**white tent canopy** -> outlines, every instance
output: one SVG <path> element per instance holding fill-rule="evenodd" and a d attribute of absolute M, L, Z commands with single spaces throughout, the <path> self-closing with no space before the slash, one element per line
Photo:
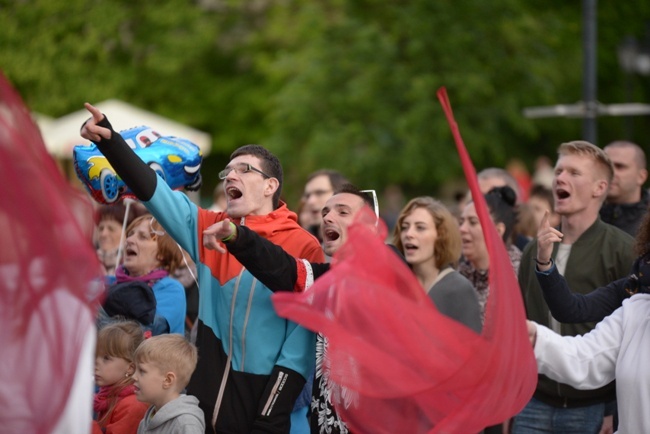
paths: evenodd
<path fill-rule="evenodd" d="M 208 155 L 211 149 L 211 138 L 209 134 L 187 126 L 151 112 L 146 111 L 121 101 L 110 99 L 94 105 L 107 116 L 115 130 L 119 131 L 143 125 L 149 126 L 164 136 L 177 136 L 191 141 L 199 146 L 204 156 Z M 53 120 L 43 119 L 43 123 L 37 116 L 37 121 L 47 148 L 50 154 L 56 157 L 68 159 L 72 158 L 72 151 L 74 146 L 89 143 L 80 137 L 80 128 L 84 121 L 91 116 L 87 110 L 83 109 Z"/>

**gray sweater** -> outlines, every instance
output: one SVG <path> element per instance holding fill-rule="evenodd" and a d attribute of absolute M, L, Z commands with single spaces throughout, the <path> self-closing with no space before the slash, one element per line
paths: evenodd
<path fill-rule="evenodd" d="M 456 271 L 450 271 L 445 275 L 430 288 L 428 292 L 428 296 L 434 303 L 440 312 L 449 317 L 464 324 L 480 334 L 482 327 L 481 316 L 479 302 L 476 291 L 470 281 Z"/>
<path fill-rule="evenodd" d="M 181 395 L 179 397 L 167 403 L 154 413 L 154 407 L 152 406 L 148 409 L 138 428 L 137 434 L 203 434 L 205 430 L 204 412 L 198 407 L 198 400 L 195 396 Z"/>

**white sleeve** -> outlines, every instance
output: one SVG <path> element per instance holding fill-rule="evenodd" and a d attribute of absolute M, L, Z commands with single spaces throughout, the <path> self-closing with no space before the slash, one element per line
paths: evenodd
<path fill-rule="evenodd" d="M 604 386 L 615 379 L 616 364 L 623 337 L 623 308 L 619 309 L 599 323 L 594 330 L 582 336 L 562 336 L 543 326 L 537 324 L 537 336 L 534 351 L 538 366 L 538 372 L 545 375 L 554 380 L 568 384 L 578 389 L 589 390 Z"/>

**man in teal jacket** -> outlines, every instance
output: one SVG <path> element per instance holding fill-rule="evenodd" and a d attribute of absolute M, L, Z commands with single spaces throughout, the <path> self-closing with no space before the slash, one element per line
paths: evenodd
<path fill-rule="evenodd" d="M 282 183 L 282 168 L 277 158 L 261 146 L 248 144 L 232 153 L 230 162 L 219 175 L 223 179 L 227 198 L 227 212 L 214 212 L 199 208 L 182 193 L 173 191 L 149 166 L 139 159 L 118 133 L 114 131 L 105 116 L 89 103 L 87 108 L 93 116 L 82 128 L 82 137 L 95 142 L 122 179 L 176 241 L 189 253 L 196 264 L 199 283 L 199 310 L 197 340 L 199 362 L 188 387 L 188 393 L 196 396 L 206 418 L 206 432 L 228 434 L 251 433 L 289 433 L 290 415 L 296 400 L 314 366 L 315 335 L 296 324 L 277 316 L 271 302 L 272 292 L 253 277 L 232 255 L 209 250 L 203 246 L 202 233 L 204 229 L 227 218 L 246 226 L 268 239 L 281 245 L 295 256 L 323 262 L 324 257 L 317 240 L 298 225 L 296 216 L 279 200 Z"/>

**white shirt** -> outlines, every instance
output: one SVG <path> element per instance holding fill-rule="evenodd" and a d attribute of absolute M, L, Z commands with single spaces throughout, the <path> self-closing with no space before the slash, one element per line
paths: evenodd
<path fill-rule="evenodd" d="M 618 433 L 625 434 L 650 433 L 650 294 L 638 294 L 624 301 L 622 306 L 598 324 L 594 330 L 582 336 L 560 336 L 544 326 L 537 325 L 537 338 L 534 350 L 538 365 L 538 371 L 554 380 L 568 384 L 578 389 L 589 390 L 603 386 L 616 379 L 619 421 Z"/>

